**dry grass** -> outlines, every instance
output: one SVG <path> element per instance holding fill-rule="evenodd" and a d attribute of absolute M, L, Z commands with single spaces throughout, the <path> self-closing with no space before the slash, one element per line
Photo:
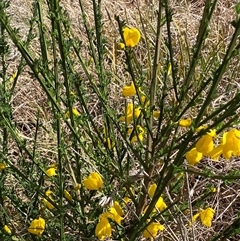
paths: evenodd
<path fill-rule="evenodd" d="M 30 76 L 27 68 L 24 68 L 18 79 L 14 94 L 11 103 L 13 110 L 14 120 L 20 133 L 26 140 L 27 145 L 32 143 L 34 136 L 36 119 L 39 117 L 41 123 L 44 127 L 38 134 L 39 153 L 46 164 L 52 163 L 55 158 L 55 137 L 52 136 L 53 131 L 51 126 L 52 116 L 48 109 L 47 98 L 38 83 Z M 208 240 L 215 234 L 222 231 L 226 227 L 236 218 L 240 205 L 240 199 L 239 194 L 240 186 L 239 182 L 224 182 L 219 180 L 201 179 L 196 182 L 194 175 L 189 175 L 190 187 L 183 187 L 183 191 L 187 192 L 187 188 L 191 189 L 194 184 L 194 194 L 191 198 L 192 202 L 202 196 L 209 185 L 217 187 L 217 191 L 208 198 L 208 204 L 215 209 L 216 213 L 214 218 L 213 227 L 209 228 L 205 228 L 197 222 L 193 227 L 182 227 L 182 235 L 179 231 L 179 224 L 182 220 L 175 220 L 166 228 L 166 232 L 159 240 Z M 116 44 L 120 40 L 116 23 L 114 20 L 114 14 L 119 15 L 122 19 L 126 19 L 127 23 L 132 26 L 137 26 L 141 29 L 141 24 L 139 12 L 140 11 L 144 20 L 152 25 L 154 30 L 156 26 L 155 17 L 158 4 L 156 0 L 148 1 L 141 1 L 119 0 L 117 1 L 103 1 L 103 8 L 104 30 L 108 38 L 109 60 L 109 67 L 116 75 L 116 79 L 112 82 L 111 95 L 113 100 L 119 97 L 119 88 L 128 82 L 128 78 L 122 66 L 121 60 L 118 62 L 114 59 Z M 172 30 L 175 41 L 175 58 L 179 60 L 179 64 L 185 69 L 188 65 L 188 55 L 183 60 L 180 47 L 191 48 L 194 44 L 196 39 L 199 23 L 204 5 L 204 1 L 200 0 L 196 1 L 179 0 L 177 1 L 172 1 L 173 13 L 173 19 Z M 220 0 L 217 7 L 214 18 L 211 23 L 211 30 L 206 43 L 206 60 L 210 50 L 219 48 L 218 55 L 219 62 L 226 49 L 233 31 L 233 28 L 230 23 L 234 18 L 234 1 L 230 0 Z M 28 20 L 31 16 L 31 7 L 33 1 L 25 0 L 16 0 L 11 2 L 9 10 L 11 16 L 11 22 L 14 27 L 19 28 L 19 34 L 23 40 L 26 39 L 26 34 L 28 30 Z M 215 108 L 223 103 L 227 99 L 240 89 L 239 61 L 235 61 L 230 67 L 222 81 L 222 85 L 218 90 L 220 97 L 213 102 L 210 108 Z M 87 40 L 84 34 L 83 25 L 79 16 L 80 10 L 77 0 L 64 0 L 61 5 L 67 10 L 72 23 L 72 33 L 83 42 Z M 228 162 L 222 160 L 215 162 L 207 159 L 202 163 L 218 175 L 224 175 L 234 170 L 240 171 L 240 159 L 235 159 Z M 9 57 L 9 75 L 13 74 L 20 59 L 20 55 L 16 50 L 12 49 L 12 56 Z M 12 143 L 12 152 L 8 154 L 16 163 L 20 163 L 18 149 Z M 91 1 L 85 1 L 87 12 L 87 19 L 93 23 L 93 14 Z M 143 63 L 147 62 L 147 56 L 141 47 L 138 47 L 138 53 L 139 57 Z M 93 101 L 92 108 L 95 118 L 98 118 L 97 103 Z M 31 48 L 37 55 L 38 51 L 37 41 L 33 40 Z M 16 182 L 13 188 L 23 197 L 23 191 Z M 150 29 L 146 29 L 148 38 L 154 40 L 154 32 Z M 83 72 L 80 66 L 76 65 L 75 67 L 81 77 Z M 226 93 L 225 85 L 233 85 Z M 236 237 L 228 240 L 239 240 L 240 236 L 236 234 Z M 201 170 L 203 166 L 198 166 L 195 170 Z M 117 56 L 121 56 L 121 52 L 117 52 Z M 191 218 L 186 213 L 186 219 Z M 86 59 L 90 58 L 86 52 Z M 194 233 L 195 239 L 193 239 L 192 233 Z M 14 181 L 11 179 L 9 185 Z"/>

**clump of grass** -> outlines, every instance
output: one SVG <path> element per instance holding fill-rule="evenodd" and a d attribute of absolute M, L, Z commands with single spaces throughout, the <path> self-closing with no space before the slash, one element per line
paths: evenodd
<path fill-rule="evenodd" d="M 11 18 L 8 13 L 9 4 L 6 0 L 0 3 L 1 45 L 1 107 L 0 111 L 1 125 L 1 178 L 0 199 L 2 210 L 0 218 L 1 234 L 4 240 L 132 240 L 154 239 L 161 240 L 224 240 L 237 236 L 239 219 L 235 210 L 238 195 L 235 191 L 238 187 L 239 171 L 237 158 L 240 154 L 240 136 L 238 115 L 240 99 L 237 79 L 234 84 L 228 81 L 238 77 L 239 70 L 233 66 L 238 62 L 240 22 L 240 6 L 236 4 L 234 21 L 230 24 L 232 33 L 228 37 L 227 45 L 220 36 L 220 32 L 216 34 L 217 43 L 211 43 L 211 26 L 216 26 L 214 16 L 219 0 L 206 1 L 195 37 L 191 39 L 182 32 L 182 25 L 175 19 L 179 10 L 172 8 L 174 1 L 159 1 L 143 10 L 141 5 L 137 3 L 133 16 L 138 16 L 138 26 L 131 26 L 127 11 L 124 15 L 113 14 L 98 1 L 93 0 L 90 5 L 80 0 L 76 8 L 80 13 L 79 35 L 70 13 L 73 9 L 56 0 L 33 2 L 28 32 L 22 40 L 20 30 L 12 27 Z M 18 112 L 13 107 L 14 101 L 21 102 L 17 98 L 19 79 L 27 73 L 28 85 L 32 88 L 30 94 L 39 91 L 29 103 L 30 97 L 26 91 L 22 106 L 32 110 L 24 121 L 18 118 Z M 17 49 L 20 55 L 16 62 L 16 69 L 13 74 L 9 74 L 9 56 L 12 49 Z M 186 6 L 191 7 L 190 3 L 185 2 Z"/>

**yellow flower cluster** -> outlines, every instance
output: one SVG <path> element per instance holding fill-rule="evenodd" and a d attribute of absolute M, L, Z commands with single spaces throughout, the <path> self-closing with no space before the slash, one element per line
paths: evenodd
<path fill-rule="evenodd" d="M 240 156 L 240 131 L 236 129 L 232 129 L 227 132 L 224 133 L 223 136 L 220 141 L 220 144 L 216 146 L 214 144 L 214 138 L 216 138 L 216 132 L 215 130 L 211 130 L 200 138 L 197 142 L 195 147 L 186 153 L 186 158 L 189 164 L 192 165 L 199 163 L 203 156 L 207 156 L 214 160 L 218 160 L 221 155 L 226 159 L 230 159 L 233 156 Z"/>
<path fill-rule="evenodd" d="M 46 199 L 44 197 L 43 202 L 44 204 L 49 210 L 53 210 L 55 207 L 53 204 Z M 52 201 L 53 201 L 52 194 L 54 193 L 50 190 L 47 190 L 45 193 L 46 196 Z"/>
<path fill-rule="evenodd" d="M 75 108 L 72 108 L 72 110 L 73 116 L 78 117 L 80 116 L 80 112 Z M 65 117 L 68 118 L 69 118 L 70 114 L 68 110 L 65 114 Z"/>
<path fill-rule="evenodd" d="M 143 237 L 148 238 L 152 240 L 157 236 L 158 232 L 158 231 L 162 231 L 164 230 L 164 226 L 157 222 L 151 222 L 144 231 L 143 233 Z M 167 207 L 166 203 L 164 202 L 163 197 L 160 197 L 156 203 L 155 207 L 152 213 L 153 215 L 157 212 L 160 211 L 160 212 L 166 209 Z M 152 183 L 154 184 L 151 184 L 148 190 L 149 197 L 152 198 L 153 198 L 154 195 L 157 188 L 157 187 L 156 183 Z M 144 209 L 144 213 L 146 212 L 149 206 L 148 206 Z"/>
<path fill-rule="evenodd" d="M 157 212 L 158 210 L 161 211 L 165 210 L 167 207 L 167 206 L 162 197 L 160 197 L 156 203 L 155 208 L 153 211 L 153 214 Z M 154 184 L 151 184 L 148 190 L 149 197 L 152 198 L 153 198 L 155 192 L 157 187 L 156 183 L 152 183 Z M 149 206 L 147 206 L 144 211 L 145 212 L 147 211 L 148 207 Z"/>
<path fill-rule="evenodd" d="M 141 106 L 134 108 L 134 106 L 132 102 L 128 102 L 126 107 L 124 115 L 122 115 L 119 119 L 120 122 L 125 122 L 126 124 L 130 124 L 133 120 L 135 118 L 137 119 L 141 114 L 141 110 L 142 112 Z M 138 125 L 134 128 L 129 128 L 128 133 L 126 134 L 131 135 L 131 143 L 137 142 L 138 141 L 142 142 L 144 137 L 144 129 L 139 125 Z M 136 90 L 135 86 L 133 82 L 132 81 L 130 86 L 124 86 L 122 91 L 122 95 L 125 97 L 131 97 L 135 95 L 136 95 Z M 145 106 L 150 104 L 148 103 L 150 102 L 145 103 L 146 99 L 145 95 L 142 93 L 141 99 L 141 103 L 145 104 Z M 132 136 L 132 131 L 135 134 L 133 135 Z"/>
<path fill-rule="evenodd" d="M 140 107 L 139 107 L 135 109 L 134 108 L 133 103 L 128 103 L 127 106 L 125 114 L 122 116 L 121 116 L 119 120 L 122 122 L 126 122 L 128 125 L 133 119 L 134 118 L 138 118 L 140 116 L 141 112 L 141 111 Z"/>
<path fill-rule="evenodd" d="M 97 239 L 102 240 L 106 238 L 110 238 L 112 234 L 112 229 L 108 219 L 110 219 L 115 222 L 119 225 L 121 225 L 121 221 L 123 220 L 124 212 L 120 205 L 117 201 L 114 201 L 114 204 L 105 212 L 99 216 L 99 221 L 97 225 L 95 231 L 95 235 L 99 238 Z"/>

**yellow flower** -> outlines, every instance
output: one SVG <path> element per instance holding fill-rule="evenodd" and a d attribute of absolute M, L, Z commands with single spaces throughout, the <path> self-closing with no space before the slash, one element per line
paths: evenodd
<path fill-rule="evenodd" d="M 2 170 L 6 169 L 6 165 L 4 163 L 0 163 L 0 170 Z"/>
<path fill-rule="evenodd" d="M 127 121 L 126 122 L 128 125 L 133 119 L 133 115 L 136 119 L 137 118 L 140 116 L 141 112 L 141 107 L 138 107 L 134 109 L 132 108 L 134 107 L 132 103 L 127 103 L 127 106 L 125 115 L 121 116 L 119 119 L 119 121 L 123 122 Z"/>
<path fill-rule="evenodd" d="M 222 151 L 223 157 L 227 159 L 231 158 L 232 155 L 240 155 L 240 131 L 236 129 L 233 129 L 223 134 L 222 147 Z"/>
<path fill-rule="evenodd" d="M 157 187 L 156 183 L 152 183 L 154 184 L 151 184 L 148 190 L 148 195 L 149 193 L 150 198 L 153 198 L 155 192 Z"/>
<path fill-rule="evenodd" d="M 202 158 L 202 153 L 198 152 L 196 148 L 192 148 L 191 150 L 186 153 L 186 157 L 187 161 L 189 164 L 190 165 L 194 165 L 198 163 L 199 163 Z"/>
<path fill-rule="evenodd" d="M 211 192 L 213 193 L 217 192 L 217 190 L 214 186 L 212 189 L 211 187 Z"/>
<path fill-rule="evenodd" d="M 125 44 L 123 43 L 119 43 L 117 47 L 120 51 L 121 50 L 125 48 Z"/>
<path fill-rule="evenodd" d="M 75 192 L 76 191 L 80 190 L 81 186 L 81 184 L 77 183 L 74 188 Z"/>
<path fill-rule="evenodd" d="M 132 143 L 139 141 L 142 142 L 144 138 L 144 129 L 139 125 L 136 126 L 137 131 L 137 135 L 134 135 L 131 140 L 131 144 Z"/>
<path fill-rule="evenodd" d="M 76 95 L 74 91 L 71 91 L 70 94 L 72 97 L 76 97 Z"/>
<path fill-rule="evenodd" d="M 114 207 L 117 212 L 120 216 L 124 216 L 124 212 L 122 208 L 119 203 L 120 202 L 114 201 Z"/>
<path fill-rule="evenodd" d="M 178 122 L 180 127 L 190 127 L 192 123 L 192 119 L 190 118 L 185 118 L 187 119 L 182 119 Z"/>
<path fill-rule="evenodd" d="M 157 208 L 161 211 L 161 212 L 167 208 L 167 206 L 162 197 L 160 197 L 157 202 L 155 206 Z"/>
<path fill-rule="evenodd" d="M 158 231 L 162 231 L 164 230 L 164 226 L 157 222 L 152 222 L 151 224 L 147 226 L 148 227 L 144 230 L 143 235 L 143 237 L 148 238 L 152 240 L 157 236 L 158 232 Z"/>
<path fill-rule="evenodd" d="M 193 216 L 191 221 L 189 223 L 190 226 L 196 221 L 200 214 L 199 212 L 197 213 Z"/>
<path fill-rule="evenodd" d="M 170 62 L 168 65 L 167 75 L 169 76 L 170 75 L 172 71 L 172 66 Z"/>
<path fill-rule="evenodd" d="M 47 208 L 51 210 L 55 208 L 53 204 L 48 201 L 48 200 L 44 198 L 43 201 L 45 205 L 46 207 L 47 205 Z M 45 193 L 45 194 L 50 200 L 54 200 L 51 198 L 51 194 L 54 193 L 50 190 L 47 190 Z"/>
<path fill-rule="evenodd" d="M 219 158 L 223 151 L 223 146 L 221 145 L 216 146 L 218 147 L 214 147 L 212 151 L 208 154 L 212 159 L 217 161 Z"/>
<path fill-rule="evenodd" d="M 125 122 L 125 120 L 128 125 L 132 120 L 133 118 L 133 105 L 132 103 L 128 103 L 127 106 L 125 115 L 122 116 L 118 119 L 122 122 Z"/>
<path fill-rule="evenodd" d="M 200 213 L 200 219 L 203 225 L 208 226 L 206 227 L 211 227 L 212 225 L 212 220 L 215 212 L 214 209 L 213 209 L 209 207 L 204 210 L 201 210 Z"/>
<path fill-rule="evenodd" d="M 122 95 L 125 97 L 130 97 L 136 95 L 136 91 L 135 86 L 133 82 L 134 81 L 132 81 L 130 86 L 124 86 L 122 91 Z"/>
<path fill-rule="evenodd" d="M 3 228 L 4 230 L 7 234 L 11 234 L 11 232 L 10 228 L 6 225 L 5 224 Z"/>
<path fill-rule="evenodd" d="M 199 132 L 202 130 L 204 130 L 208 128 L 208 125 L 203 125 L 201 126 L 200 126 L 194 131 Z"/>
<path fill-rule="evenodd" d="M 153 113 L 154 118 L 155 118 L 159 119 L 160 115 L 160 111 L 158 110 L 154 110 Z"/>
<path fill-rule="evenodd" d="M 46 174 L 50 177 L 57 175 L 56 172 L 56 168 L 50 167 L 52 168 L 47 169 Z"/>
<path fill-rule="evenodd" d="M 97 236 L 99 240 L 102 240 L 106 238 L 110 238 L 112 234 L 112 231 L 111 226 L 107 218 L 101 215 L 101 217 L 98 224 L 97 225 L 95 231 L 95 235 Z"/>
<path fill-rule="evenodd" d="M 16 70 L 11 77 L 10 76 L 9 82 L 13 82 L 16 78 L 18 74 L 18 70 Z"/>
<path fill-rule="evenodd" d="M 138 107 L 134 109 L 134 117 L 137 118 L 140 116 L 141 112 L 141 107 Z"/>
<path fill-rule="evenodd" d="M 206 227 L 211 227 L 212 225 L 212 221 L 215 211 L 211 208 L 209 207 L 204 210 L 201 210 L 192 217 L 192 221 L 188 224 L 192 225 L 192 223 L 196 221 L 199 216 L 200 218 L 200 219 L 203 225 L 208 226 Z"/>
<path fill-rule="evenodd" d="M 157 209 L 162 212 L 164 210 L 168 207 L 167 206 L 162 197 L 160 197 L 157 202 L 154 209 L 152 210 L 152 214 L 156 213 L 157 211 Z M 145 213 L 149 207 L 149 206 L 150 205 L 146 206 L 143 212 Z"/>
<path fill-rule="evenodd" d="M 141 36 L 141 35 L 138 29 L 134 28 L 124 27 L 123 30 L 123 35 L 126 46 L 130 47 L 134 47 L 135 46 L 139 43 Z"/>
<path fill-rule="evenodd" d="M 64 194 L 63 192 L 65 198 L 69 201 L 72 202 L 73 200 L 73 199 L 70 193 L 66 190 L 64 190 Z"/>
<path fill-rule="evenodd" d="M 124 197 L 123 199 L 123 203 L 126 204 L 127 204 L 132 201 L 131 198 L 127 197 Z"/>
<path fill-rule="evenodd" d="M 72 108 L 72 112 L 74 116 L 79 117 L 80 115 L 79 111 L 75 108 Z M 67 111 L 65 115 L 66 118 L 69 118 L 69 111 Z"/>
<path fill-rule="evenodd" d="M 132 201 L 128 193 L 123 199 L 123 204 L 126 204 Z M 132 195 L 134 195 L 134 191 L 132 187 L 131 188 L 130 186 L 129 191 L 131 191 Z M 124 187 L 125 192 L 126 190 L 126 188 Z"/>
<path fill-rule="evenodd" d="M 109 218 L 114 221 L 119 225 L 121 225 L 121 222 L 124 218 L 120 216 L 118 212 L 117 211 L 113 205 L 112 207 L 108 208 L 110 209 L 101 215 L 107 218 Z"/>
<path fill-rule="evenodd" d="M 79 111 L 75 108 L 73 108 L 72 111 L 74 116 L 79 117 L 77 116 L 81 116 L 80 115 Z"/>
<path fill-rule="evenodd" d="M 31 223 L 28 229 L 27 229 L 29 233 L 37 235 L 41 235 L 44 231 L 45 227 L 45 221 L 44 219 L 40 217 L 39 219 L 34 219 Z"/>
<path fill-rule="evenodd" d="M 83 181 L 85 187 L 90 190 L 97 190 L 101 189 L 103 185 L 103 181 L 101 177 L 97 172 L 94 172 L 92 173 L 85 179 Z"/>
<path fill-rule="evenodd" d="M 58 167 L 58 163 L 52 163 L 52 164 L 47 167 L 49 168 L 57 168 Z"/>
<path fill-rule="evenodd" d="M 210 130 L 210 132 L 209 132 L 203 136 L 197 141 L 196 146 L 196 150 L 206 156 L 213 150 L 214 146 L 213 137 L 217 136 L 216 135 L 216 131 L 214 130 Z"/>
<path fill-rule="evenodd" d="M 105 139 L 107 138 L 104 138 L 103 140 L 106 145 L 108 148 L 108 149 L 112 149 L 114 146 L 114 142 L 113 144 L 110 138 Z"/>

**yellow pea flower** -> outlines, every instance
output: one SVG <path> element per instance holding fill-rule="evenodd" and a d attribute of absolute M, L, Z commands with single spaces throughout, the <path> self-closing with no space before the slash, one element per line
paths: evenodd
<path fill-rule="evenodd" d="M 199 126 L 198 129 L 197 127 L 195 131 L 197 132 L 201 132 L 199 131 L 204 130 L 208 128 L 208 125 L 201 125 L 203 126 Z"/>
<path fill-rule="evenodd" d="M 123 29 L 123 36 L 126 46 L 130 47 L 134 47 L 135 46 L 139 43 L 141 36 L 140 32 L 137 28 L 133 28 L 125 27 Z"/>
<path fill-rule="evenodd" d="M 213 149 L 208 155 L 210 158 L 216 161 L 218 160 L 223 151 L 223 147 L 222 145 L 218 145 L 218 146 L 213 148 Z"/>
<path fill-rule="evenodd" d="M 52 167 L 48 169 L 47 168 L 46 174 L 50 177 L 57 175 L 56 170 L 57 169 Z"/>
<path fill-rule="evenodd" d="M 148 195 L 149 193 L 150 198 L 153 198 L 155 192 L 157 187 L 156 183 L 152 183 L 154 184 L 151 184 L 148 190 Z"/>
<path fill-rule="evenodd" d="M 125 115 L 121 116 L 119 119 L 119 121 L 124 122 L 126 121 L 127 125 L 128 124 L 132 121 L 133 117 L 133 105 L 132 103 L 128 103 L 127 106 Z"/>
<path fill-rule="evenodd" d="M 157 209 L 162 212 L 164 210 L 168 207 L 167 206 L 162 197 L 160 197 L 157 202 L 154 209 L 152 210 L 152 214 L 156 213 L 157 211 Z M 143 212 L 145 213 L 149 207 L 149 206 L 150 205 L 146 206 Z"/>
<path fill-rule="evenodd" d="M 233 155 L 240 155 L 240 131 L 236 129 L 233 129 L 223 134 L 222 146 L 222 150 L 224 158 L 228 159 Z"/>
<path fill-rule="evenodd" d="M 189 222 L 189 226 L 191 226 L 197 219 L 200 215 L 199 211 L 198 213 L 197 213 L 193 216 L 191 221 Z"/>
<path fill-rule="evenodd" d="M 217 192 L 217 190 L 214 186 L 211 190 L 212 194 L 213 193 Z"/>
<path fill-rule="evenodd" d="M 122 90 L 122 95 L 125 97 L 131 97 L 135 95 L 136 95 L 136 91 L 135 86 L 133 82 L 133 80 L 130 85 L 131 86 L 124 86 Z"/>
<path fill-rule="evenodd" d="M 73 200 L 73 199 L 70 193 L 66 190 L 64 190 L 64 194 L 63 192 L 65 198 L 70 202 L 74 201 Z"/>
<path fill-rule="evenodd" d="M 74 188 L 74 191 L 76 191 L 80 190 L 81 186 L 81 184 L 77 183 Z"/>
<path fill-rule="evenodd" d="M 209 132 L 203 136 L 197 141 L 196 146 L 196 150 L 206 156 L 213 150 L 214 146 L 213 137 L 216 137 L 216 131 L 214 130 L 210 130 L 210 132 Z"/>
<path fill-rule="evenodd" d="M 41 235 L 44 232 L 45 228 L 45 221 L 44 219 L 40 217 L 39 219 L 34 219 L 31 223 L 28 229 L 27 229 L 29 233 L 37 235 Z"/>
<path fill-rule="evenodd" d="M 139 141 L 142 142 L 144 138 L 144 133 L 145 133 L 143 128 L 139 125 L 136 126 L 137 131 L 137 135 L 134 135 L 131 140 L 131 144 L 132 143 Z"/>
<path fill-rule="evenodd" d="M 192 148 L 191 150 L 186 153 L 186 159 L 189 165 L 194 165 L 198 163 L 199 163 L 202 158 L 203 154 L 202 156 L 202 153 L 198 152 L 196 148 Z"/>
<path fill-rule="evenodd" d="M 160 115 L 160 111 L 158 110 L 154 110 L 153 113 L 154 118 L 159 119 Z"/>
<path fill-rule="evenodd" d="M 106 213 L 101 214 L 107 218 L 109 218 L 114 221 L 119 225 L 121 225 L 121 222 L 124 218 L 120 216 L 118 212 L 117 211 L 114 206 L 111 207 L 107 210 L 109 211 L 104 212 Z"/>
<path fill-rule="evenodd" d="M 180 127 L 190 127 L 192 123 L 192 119 L 190 118 L 185 118 L 187 119 L 182 119 L 178 122 Z"/>
<path fill-rule="evenodd" d="M 200 219 L 203 225 L 209 227 L 213 226 L 212 225 L 212 220 L 215 212 L 214 209 L 213 209 L 209 207 L 204 210 L 201 210 L 200 213 Z"/>
<path fill-rule="evenodd" d="M 114 201 L 114 206 L 113 206 L 117 212 L 120 216 L 124 216 L 124 212 L 122 208 L 119 203 L 120 202 Z"/>
<path fill-rule="evenodd" d="M 6 164 L 2 163 L 0 163 L 0 170 L 2 170 L 6 169 Z"/>
<path fill-rule="evenodd" d="M 196 221 L 199 216 L 200 218 L 200 219 L 203 225 L 209 227 L 213 226 L 212 225 L 212 221 L 215 211 L 211 208 L 209 207 L 204 210 L 205 209 L 202 209 L 192 217 L 192 221 L 188 224 L 192 225 L 192 223 Z"/>
<path fill-rule="evenodd" d="M 94 172 L 92 173 L 85 179 L 83 181 L 85 187 L 90 190 L 97 190 L 101 189 L 103 185 L 103 181 L 101 177 L 97 172 Z"/>
<path fill-rule="evenodd" d="M 161 212 L 167 208 L 167 206 L 162 197 L 160 197 L 157 202 L 155 206 L 157 207 L 155 208 L 158 208 Z"/>
<path fill-rule="evenodd" d="M 164 230 L 164 226 L 157 222 L 153 222 L 149 225 L 148 225 L 146 229 L 145 229 L 143 233 L 143 237 L 148 238 L 151 240 L 156 237 L 159 231 L 163 231 Z"/>
<path fill-rule="evenodd" d="M 11 234 L 11 232 L 10 228 L 6 225 L 4 225 L 3 229 L 7 234 Z"/>
<path fill-rule="evenodd" d="M 99 240 L 102 240 L 106 238 L 110 238 L 112 235 L 112 229 L 110 224 L 107 218 L 106 217 L 101 215 L 99 222 L 96 227 L 95 231 L 95 235 L 97 236 Z"/>
<path fill-rule="evenodd" d="M 140 116 L 141 112 L 141 107 L 138 107 L 134 109 L 134 117 L 137 118 Z"/>
<path fill-rule="evenodd" d="M 59 164 L 57 163 L 52 163 L 52 164 L 47 167 L 49 168 L 57 168 Z"/>
<path fill-rule="evenodd" d="M 125 48 L 125 44 L 123 43 L 119 43 L 117 47 L 120 51 L 121 50 Z"/>
<path fill-rule="evenodd" d="M 16 78 L 18 74 L 18 70 L 16 70 L 11 77 L 10 76 L 9 82 L 13 82 Z"/>
<path fill-rule="evenodd" d="M 131 198 L 127 197 L 124 197 L 123 199 L 123 203 L 126 204 L 127 204 L 132 201 Z"/>
<path fill-rule="evenodd" d="M 132 201 L 129 195 L 127 194 L 123 199 L 123 204 L 126 204 Z M 131 190 L 132 195 L 134 195 L 134 191 L 132 187 L 130 187 L 130 192 Z M 123 189 L 126 191 L 126 188 Z"/>
<path fill-rule="evenodd" d="M 107 149 L 112 149 L 114 147 L 114 143 L 112 142 L 110 138 L 106 138 L 108 139 L 104 138 L 103 140 L 104 144 L 107 144 L 105 145 L 109 148 Z"/>
<path fill-rule="evenodd" d="M 46 199 L 44 197 L 43 201 L 45 205 L 48 209 L 52 210 L 56 207 Z M 45 194 L 49 199 L 53 200 L 51 196 L 52 193 L 54 193 L 50 190 L 47 190 L 45 193 Z"/>
<path fill-rule="evenodd" d="M 80 112 L 75 108 L 72 108 L 72 112 L 75 117 L 79 117 L 80 116 Z M 69 111 L 67 111 L 65 115 L 66 118 L 69 118 Z"/>
<path fill-rule="evenodd" d="M 78 117 L 79 115 L 80 117 L 80 112 L 75 108 L 73 108 L 72 111 L 74 116 Z"/>

